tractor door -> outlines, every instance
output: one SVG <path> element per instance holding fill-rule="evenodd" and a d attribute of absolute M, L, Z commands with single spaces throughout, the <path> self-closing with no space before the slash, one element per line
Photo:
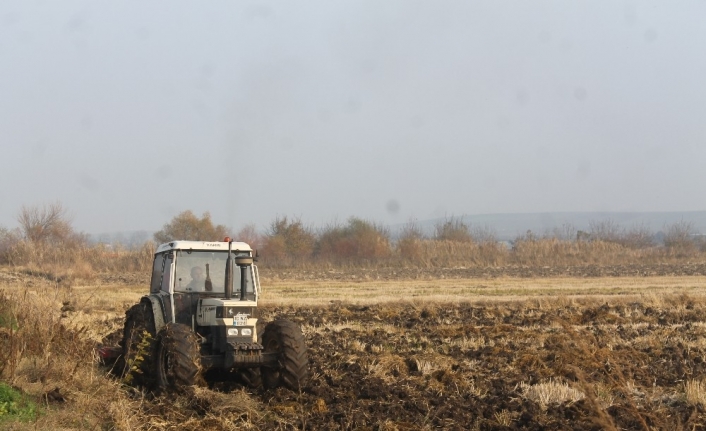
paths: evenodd
<path fill-rule="evenodd" d="M 172 322 L 172 317 L 173 303 L 170 290 L 173 283 L 173 252 L 168 251 L 155 255 L 150 286 L 150 295 L 159 299 L 164 314 L 161 319 L 165 322 Z"/>
<path fill-rule="evenodd" d="M 162 273 L 164 269 L 164 259 L 165 253 L 162 253 L 155 255 L 151 280 L 150 289 L 150 294 L 157 294 L 160 292 L 162 280 Z"/>
<path fill-rule="evenodd" d="M 163 268 L 161 284 L 160 295 L 162 297 L 165 308 L 165 322 L 174 322 L 174 275 L 175 271 L 174 258 L 174 252 L 169 252 L 165 254 Z"/>

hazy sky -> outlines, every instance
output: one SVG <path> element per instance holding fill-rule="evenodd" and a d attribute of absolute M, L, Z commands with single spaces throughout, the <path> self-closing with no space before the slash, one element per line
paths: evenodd
<path fill-rule="evenodd" d="M 278 215 L 298 216 L 315 225 L 355 216 L 389 224 L 448 215 L 512 212 L 703 210 L 706 185 L 706 2 L 532 1 L 426 1 L 186 2 L 0 1 L 0 226 L 15 227 L 19 207 L 60 201 L 71 211 L 76 229 L 92 233 L 146 229 L 156 230 L 182 210 L 210 211 L 215 221 L 237 229 L 251 222 L 263 227 Z"/>

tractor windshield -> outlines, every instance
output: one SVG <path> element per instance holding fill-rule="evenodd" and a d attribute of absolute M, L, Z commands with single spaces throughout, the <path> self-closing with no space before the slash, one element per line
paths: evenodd
<path fill-rule="evenodd" d="M 203 251 L 177 250 L 176 255 L 176 278 L 174 288 L 176 292 L 184 292 L 225 293 L 225 276 L 226 262 L 228 255 L 228 251 Z M 234 265 L 233 276 L 234 276 L 233 291 L 236 296 L 240 291 L 241 277 L 239 268 Z M 249 267 L 246 273 L 246 292 L 253 293 L 252 271 Z M 241 252 L 233 251 L 233 257 L 240 255 L 249 255 L 249 252 Z M 208 284 L 207 280 L 211 280 L 212 290 L 207 289 Z"/>

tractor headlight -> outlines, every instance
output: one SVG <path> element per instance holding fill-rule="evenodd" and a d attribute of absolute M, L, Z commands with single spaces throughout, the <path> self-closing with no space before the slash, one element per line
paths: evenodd
<path fill-rule="evenodd" d="M 238 329 L 236 328 L 229 328 L 227 332 L 228 336 L 237 336 L 238 334 Z M 244 329 L 243 332 L 245 331 Z M 243 335 L 245 335 L 244 333 Z"/>
<path fill-rule="evenodd" d="M 244 336 L 251 336 L 252 334 L 252 329 L 248 328 L 245 328 L 241 329 L 241 335 Z"/>

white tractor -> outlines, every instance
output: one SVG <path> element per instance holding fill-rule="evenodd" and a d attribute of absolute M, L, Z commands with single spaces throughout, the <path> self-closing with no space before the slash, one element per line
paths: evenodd
<path fill-rule="evenodd" d="M 178 390 L 208 380 L 224 379 L 236 373 L 247 384 L 269 388 L 281 386 L 297 391 L 307 383 L 309 376 L 307 349 L 301 330 L 295 323 L 287 320 L 276 320 L 266 325 L 263 333 L 258 333 L 258 299 L 261 291 L 258 272 L 251 247 L 244 242 L 234 242 L 227 238 L 223 242 L 175 241 L 160 245 L 155 252 L 149 295 L 145 296 L 127 311 L 117 368 L 121 369 L 134 384 L 157 390 Z"/>

